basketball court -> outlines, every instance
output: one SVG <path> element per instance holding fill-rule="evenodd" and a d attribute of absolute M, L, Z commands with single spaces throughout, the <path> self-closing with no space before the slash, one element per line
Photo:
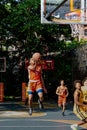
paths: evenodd
<path fill-rule="evenodd" d="M 29 116 L 28 112 L 28 108 L 23 105 L 21 105 L 18 103 L 11 103 L 5 104 L 1 103 L 0 106 L 0 129 L 5 130 L 21 130 L 19 129 L 24 130 L 24 129 L 27 130 L 40 130 L 38 129 L 45 130 L 61 130 L 59 129 L 64 130 L 71 130 L 70 125 L 74 123 L 76 123 L 78 122 L 78 118 L 73 114 L 72 109 L 72 104 L 67 105 L 67 109 L 65 113 L 65 116 L 62 116 L 61 110 L 58 109 L 55 104 L 52 104 L 46 103 L 44 107 L 45 107 L 43 111 L 40 111 L 37 107 L 37 106 L 34 108 L 32 116 Z M 80 130 L 87 130 L 87 124 L 82 127 L 78 129 Z"/>

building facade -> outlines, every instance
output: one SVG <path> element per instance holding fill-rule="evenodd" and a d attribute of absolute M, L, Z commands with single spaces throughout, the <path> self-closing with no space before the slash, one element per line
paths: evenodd
<path fill-rule="evenodd" d="M 86 41 L 87 39 L 87 25 L 80 25 L 79 34 L 80 35 L 78 36 L 80 41 L 82 39 Z"/>
<path fill-rule="evenodd" d="M 87 71 L 87 43 L 83 44 L 85 45 L 80 46 L 77 50 L 77 56 L 79 69 L 82 73 L 86 73 Z"/>

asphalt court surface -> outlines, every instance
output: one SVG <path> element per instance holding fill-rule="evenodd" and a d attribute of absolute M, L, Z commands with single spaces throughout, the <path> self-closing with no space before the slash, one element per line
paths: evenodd
<path fill-rule="evenodd" d="M 34 108 L 32 116 L 29 116 L 28 112 L 28 108 L 25 106 L 18 103 L 0 103 L 0 130 L 40 130 L 38 129 L 45 130 L 71 130 L 70 125 L 79 121 L 77 117 L 73 114 L 72 108 L 73 108 L 72 104 L 67 105 L 67 108 L 65 112 L 65 116 L 62 116 L 61 110 L 58 109 L 55 104 L 47 104 L 49 103 L 44 104 L 44 109 L 45 110 L 41 111 L 38 109 L 38 105 Z M 87 130 L 87 124 L 82 127 L 79 128 L 79 130 Z"/>

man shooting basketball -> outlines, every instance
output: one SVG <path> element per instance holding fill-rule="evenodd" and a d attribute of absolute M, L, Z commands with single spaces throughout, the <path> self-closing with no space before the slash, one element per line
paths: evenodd
<path fill-rule="evenodd" d="M 39 102 L 39 108 L 42 109 L 43 107 L 43 90 L 46 94 L 47 92 L 47 91 L 44 85 L 43 78 L 42 79 L 42 74 L 41 59 L 41 54 L 37 52 L 36 54 L 35 52 L 30 60 L 30 65 L 28 67 L 29 81 L 28 86 L 28 90 L 29 104 L 29 115 L 32 115 L 32 105 L 33 95 L 35 91 L 36 91 L 39 97 L 38 104 Z"/>

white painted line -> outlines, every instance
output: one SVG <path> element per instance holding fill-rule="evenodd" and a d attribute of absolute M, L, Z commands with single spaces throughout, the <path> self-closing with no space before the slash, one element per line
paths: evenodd
<path fill-rule="evenodd" d="M 4 127 L 8 128 L 6 127 L 11 128 L 20 128 L 18 127 L 22 128 L 20 127 L 25 128 L 44 128 L 42 127 L 47 128 L 57 128 L 66 127 L 70 125 L 59 125 L 57 126 L 0 126 L 0 128 L 6 128 Z"/>

